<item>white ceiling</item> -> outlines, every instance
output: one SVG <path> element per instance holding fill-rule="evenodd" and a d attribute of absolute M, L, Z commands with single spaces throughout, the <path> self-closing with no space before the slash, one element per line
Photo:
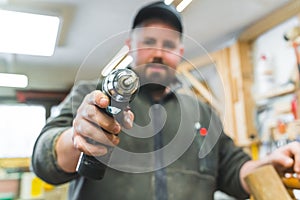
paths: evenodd
<path fill-rule="evenodd" d="M 73 0 L 41 0 L 37 1 L 19 0 L 2 0 L 0 3 L 0 8 L 37 13 L 42 13 L 59 16 L 62 21 L 60 36 L 53 56 L 49 57 L 5 54 L 0 52 L 0 72 L 4 72 L 23 73 L 28 75 L 29 79 L 29 85 L 27 89 L 36 90 L 68 90 L 78 78 L 94 78 L 113 56 L 122 46 L 127 33 L 131 26 L 131 20 L 139 7 L 151 0 L 112 0 L 108 1 L 92 0 L 87 1 Z M 194 0 L 190 5 L 183 13 L 184 29 L 187 40 L 195 42 L 192 44 L 187 43 L 185 56 L 190 59 L 202 53 L 199 46 L 193 44 L 201 44 L 206 50 L 211 51 L 215 50 L 227 44 L 235 39 L 243 29 L 258 20 L 272 11 L 284 5 L 289 0 Z M 0 88 L 0 96 L 14 96 L 14 89 L 10 88 Z"/>

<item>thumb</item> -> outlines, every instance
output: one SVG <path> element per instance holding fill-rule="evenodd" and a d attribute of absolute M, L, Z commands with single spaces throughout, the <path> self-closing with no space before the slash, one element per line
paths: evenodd
<path fill-rule="evenodd" d="M 123 111 L 121 115 L 119 117 L 120 120 L 119 120 L 124 128 L 129 129 L 133 127 L 134 115 L 132 112 L 133 111 L 127 110 L 125 111 Z"/>
<path fill-rule="evenodd" d="M 129 110 L 127 111 L 125 111 L 124 114 L 124 127 L 128 129 L 131 128 L 132 128 L 134 119 L 134 114 Z"/>

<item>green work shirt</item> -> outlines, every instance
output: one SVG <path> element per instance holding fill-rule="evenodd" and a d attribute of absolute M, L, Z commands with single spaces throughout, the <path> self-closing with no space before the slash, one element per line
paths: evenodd
<path fill-rule="evenodd" d="M 152 115 L 155 109 L 159 109 L 159 118 L 155 120 L 161 121 L 162 127 L 158 127 L 159 134 L 162 134 L 163 148 L 159 149 L 163 156 L 163 167 L 166 172 L 168 199 L 199 199 L 208 200 L 212 199 L 215 191 L 219 190 L 239 199 L 248 198 L 248 194 L 243 190 L 240 182 L 239 173 L 241 166 L 251 158 L 240 148 L 236 147 L 231 139 L 224 133 L 221 122 L 210 107 L 188 94 L 180 92 L 180 88 L 175 89 L 160 102 L 152 102 L 146 92 L 140 91 L 130 105 L 131 109 L 135 115 L 134 127 L 129 130 L 123 129 L 119 135 L 121 143 L 114 149 L 103 180 L 90 180 L 75 173 L 66 173 L 57 165 L 54 145 L 57 138 L 63 131 L 71 127 L 74 116 L 85 95 L 96 89 L 96 82 L 83 82 L 75 86 L 60 106 L 60 114 L 54 118 L 49 119 L 36 142 L 32 157 L 32 167 L 37 176 L 50 184 L 59 184 L 70 182 L 69 193 L 69 199 L 91 200 L 116 199 L 138 199 L 151 200 L 155 199 L 155 181 L 154 170 L 158 170 L 155 166 L 154 135 L 157 134 L 152 122 L 156 116 Z M 204 135 L 199 134 L 201 128 L 204 129 Z"/>

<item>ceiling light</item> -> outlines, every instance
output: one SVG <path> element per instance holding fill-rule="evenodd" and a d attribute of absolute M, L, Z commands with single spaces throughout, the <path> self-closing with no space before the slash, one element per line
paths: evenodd
<path fill-rule="evenodd" d="M 21 54 L 34 55 L 49 56 L 53 55 L 57 38 L 59 27 L 60 22 L 59 17 L 17 12 L 14 11 L 0 10 L 0 25 L 1 29 L 0 40 L 0 52 L 5 53 Z"/>
<path fill-rule="evenodd" d="M 28 83 L 28 79 L 27 76 L 19 74 L 12 74 L 4 73 L 0 73 L 0 87 L 19 87 L 23 88 L 27 87 Z"/>
<path fill-rule="evenodd" d="M 178 4 L 176 8 L 178 12 L 182 12 L 192 1 L 193 0 L 184 0 Z"/>

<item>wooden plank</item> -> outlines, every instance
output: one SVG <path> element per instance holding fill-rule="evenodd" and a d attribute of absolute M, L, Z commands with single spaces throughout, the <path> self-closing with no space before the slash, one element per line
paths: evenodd
<path fill-rule="evenodd" d="M 270 14 L 265 17 L 244 30 L 242 34 L 239 36 L 239 40 L 242 41 L 247 41 L 249 42 L 254 40 L 259 36 L 274 27 L 283 22 L 300 13 L 300 0 L 291 0 L 285 5 L 274 11 Z"/>
<path fill-rule="evenodd" d="M 0 161 L 0 167 L 3 168 L 28 168 L 29 170 L 30 162 L 30 158 L 1 158 Z"/>
<path fill-rule="evenodd" d="M 206 89 L 204 85 L 193 76 L 190 72 L 186 70 L 182 70 L 181 73 L 190 81 L 194 88 L 198 90 L 201 95 L 217 112 L 220 112 L 220 104 L 214 96 Z"/>
<path fill-rule="evenodd" d="M 180 73 L 181 70 L 192 70 L 194 69 L 203 67 L 208 65 L 214 63 L 214 61 L 212 57 L 207 55 L 206 56 L 202 56 L 192 59 L 185 61 L 181 62 L 177 69 Z"/>
<path fill-rule="evenodd" d="M 236 100 L 236 90 L 232 87 L 234 83 L 234 81 L 232 78 L 232 74 L 230 69 L 229 56 L 229 50 L 230 49 L 226 48 L 217 52 L 213 55 L 214 59 L 216 62 L 217 70 L 222 80 L 224 92 L 224 101 L 222 105 L 222 110 L 223 108 L 221 115 L 222 119 L 224 119 L 223 123 L 224 125 L 224 129 L 227 135 L 228 135 L 236 142 L 237 137 L 236 136 L 237 131 L 236 124 L 236 119 L 233 107 L 233 105 Z"/>
<path fill-rule="evenodd" d="M 248 135 L 248 131 L 246 115 L 245 106 L 246 106 L 243 87 L 244 85 L 242 73 L 242 68 L 239 48 L 240 48 L 238 43 L 236 43 L 229 48 L 229 53 L 230 67 L 232 76 L 235 81 L 237 98 L 238 100 L 235 102 L 233 102 L 233 106 L 235 114 L 236 126 L 236 137 L 237 143 L 246 143 L 249 139 Z"/>
<path fill-rule="evenodd" d="M 276 199 L 285 200 L 292 200 L 291 196 L 290 196 L 285 187 L 279 176 L 272 165 L 267 165 L 259 168 L 245 177 L 245 181 L 250 189 L 251 193 L 256 200 L 272 200 Z"/>
<path fill-rule="evenodd" d="M 242 88 L 243 92 L 243 96 L 245 109 L 245 114 L 247 130 L 248 138 L 250 138 L 250 136 L 257 136 L 257 130 L 254 121 L 254 114 L 256 105 L 253 96 L 252 88 L 253 86 L 253 76 L 254 76 L 252 59 L 251 54 L 252 50 L 250 44 L 246 42 L 240 42 L 238 43 L 239 47 L 239 53 L 241 68 L 241 72 L 243 84 Z"/>

